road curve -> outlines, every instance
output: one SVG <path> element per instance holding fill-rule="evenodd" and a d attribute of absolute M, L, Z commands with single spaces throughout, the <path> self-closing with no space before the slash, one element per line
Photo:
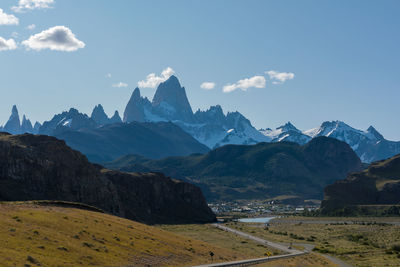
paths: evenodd
<path fill-rule="evenodd" d="M 269 246 L 289 254 L 300 254 L 300 253 L 304 254 L 304 251 L 297 250 L 295 249 L 291 249 L 284 245 L 266 240 L 237 230 L 235 229 L 230 228 L 226 226 L 218 224 L 217 225 L 216 223 L 212 225 L 220 229 L 231 232 L 246 238 L 254 241 L 261 244 Z"/>
<path fill-rule="evenodd" d="M 294 249 L 288 248 L 288 247 L 278 243 L 268 241 L 251 235 L 219 224 L 212 224 L 216 227 L 225 231 L 231 232 L 261 244 L 269 246 L 287 253 L 287 254 L 260 258 L 237 261 L 209 264 L 194 266 L 195 267 L 217 267 L 240 266 L 247 266 L 254 265 L 273 260 L 293 257 L 303 255 L 309 253 L 309 251 L 302 251 Z"/>

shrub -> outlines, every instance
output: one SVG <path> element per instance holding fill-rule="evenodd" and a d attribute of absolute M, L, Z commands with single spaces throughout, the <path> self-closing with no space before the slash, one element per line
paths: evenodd
<path fill-rule="evenodd" d="M 27 261 L 34 264 L 39 265 L 40 263 L 38 260 L 29 255 L 27 257 Z"/>
<path fill-rule="evenodd" d="M 400 252 L 400 244 L 394 244 L 396 245 L 392 245 L 391 249 L 392 249 L 393 251 Z"/>

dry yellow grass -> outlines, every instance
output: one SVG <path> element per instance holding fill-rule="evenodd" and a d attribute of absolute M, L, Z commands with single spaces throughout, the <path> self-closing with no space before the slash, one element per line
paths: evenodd
<path fill-rule="evenodd" d="M 163 229 L 181 235 L 208 243 L 219 247 L 228 249 L 232 251 L 235 251 L 248 256 L 250 258 L 264 257 L 264 254 L 268 251 L 276 255 L 281 254 L 281 252 L 277 250 L 236 235 L 230 232 L 227 232 L 208 224 L 202 225 L 163 225 L 157 226 Z"/>
<path fill-rule="evenodd" d="M 227 261 L 246 258 L 246 254 L 222 248 L 186 237 L 171 233 L 158 228 L 149 226 L 125 219 L 105 214 L 72 208 L 48 207 L 19 203 L 21 204 L 0 204 L 0 266 L 23 266 L 27 264 L 34 267 L 41 263 L 41 266 L 124 266 L 128 265 L 143 266 L 151 265 L 164 266 L 189 266 L 193 264 L 208 263 L 210 259 L 209 251 L 213 251 L 216 256 L 213 261 Z"/>
<path fill-rule="evenodd" d="M 400 266 L 400 251 L 393 250 L 393 246 L 400 243 L 400 226 L 385 224 L 375 224 L 374 221 L 382 221 L 386 218 L 353 218 L 354 221 L 366 220 L 372 222 L 369 224 L 335 224 L 330 222 L 333 220 L 352 220 L 352 218 L 308 218 L 292 217 L 294 218 L 278 220 L 273 223 L 266 229 L 260 224 L 254 224 L 232 223 L 227 226 L 273 241 L 280 242 L 306 243 L 314 245 L 321 252 L 341 259 L 353 266 L 367 267 L 386 266 L 396 267 Z M 317 223 L 299 223 L 299 220 L 312 221 L 320 221 Z M 399 218 L 388 218 L 389 221 L 399 220 Z"/>
<path fill-rule="evenodd" d="M 287 259 L 276 260 L 269 262 L 257 265 L 255 266 L 260 267 L 338 267 L 337 265 L 328 260 L 322 256 L 313 253 L 311 254 L 305 255 Z"/>

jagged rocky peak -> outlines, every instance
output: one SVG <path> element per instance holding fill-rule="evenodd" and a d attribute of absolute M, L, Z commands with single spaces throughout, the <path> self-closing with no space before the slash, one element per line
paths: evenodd
<path fill-rule="evenodd" d="M 88 129 L 93 128 L 97 126 L 96 122 L 87 115 L 79 112 L 76 108 L 70 108 L 69 112 L 65 111 L 59 114 L 54 115 L 50 121 L 45 121 L 39 130 L 39 134 L 51 135 L 55 135 L 53 134 L 59 133 L 67 129 L 74 130 L 78 130 L 84 128 Z"/>
<path fill-rule="evenodd" d="M 37 121 L 36 121 L 33 127 L 33 131 L 36 135 L 38 133 L 41 126 L 42 126 L 41 123 L 40 123 Z"/>
<path fill-rule="evenodd" d="M 298 130 L 290 121 L 286 123 L 286 124 L 279 127 L 276 129 L 280 129 L 283 131 L 281 132 L 286 132 L 291 131 L 300 132 L 300 130 Z"/>
<path fill-rule="evenodd" d="M 21 133 L 31 133 L 35 132 L 33 131 L 33 127 L 31 121 L 29 119 L 28 120 L 24 114 L 23 117 L 21 127 Z"/>
<path fill-rule="evenodd" d="M 108 123 L 109 123 L 109 119 L 104 110 L 103 106 L 100 104 L 98 104 L 93 110 L 91 116 L 91 117 L 96 123 L 100 125 L 104 125 Z"/>
<path fill-rule="evenodd" d="M 248 125 L 252 127 L 250 120 L 249 120 L 240 113 L 241 112 L 236 111 L 234 112 L 228 112 L 226 118 L 228 126 L 229 125 L 234 125 L 237 127 L 240 125 L 244 124 Z M 238 130 L 237 128 L 236 130 Z"/>
<path fill-rule="evenodd" d="M 185 88 L 181 86 L 177 77 L 172 75 L 169 79 L 159 85 L 154 96 L 152 103 L 153 109 L 156 114 L 161 116 L 169 120 L 179 120 L 187 122 L 193 122 L 193 112 L 187 97 L 186 93 Z"/>
<path fill-rule="evenodd" d="M 211 106 L 208 110 L 204 111 L 202 111 L 199 109 L 196 111 L 194 115 L 196 122 L 202 123 L 206 123 L 204 122 L 215 124 L 215 123 L 220 124 L 225 122 L 226 117 L 223 112 L 222 107 L 219 105 L 214 105 L 216 106 Z"/>
<path fill-rule="evenodd" d="M 370 126 L 367 130 L 367 132 L 371 134 L 378 140 L 384 140 L 383 134 L 382 136 L 373 126 Z"/>
<path fill-rule="evenodd" d="M 21 127 L 19 115 L 16 105 L 13 105 L 11 115 L 9 118 L 9 119 L 5 125 L 3 130 L 12 134 L 19 134 L 21 131 Z"/>
<path fill-rule="evenodd" d="M 115 114 L 110 118 L 110 123 L 121 123 L 122 121 L 122 120 L 120 116 L 118 111 L 117 110 L 113 113 Z"/>
<path fill-rule="evenodd" d="M 129 101 L 125 109 L 123 118 L 123 122 L 129 123 L 130 122 L 137 121 L 141 122 L 145 121 L 145 117 L 144 108 L 146 100 L 148 101 L 147 98 L 142 98 L 140 92 L 140 88 L 136 87 L 133 92 Z"/>

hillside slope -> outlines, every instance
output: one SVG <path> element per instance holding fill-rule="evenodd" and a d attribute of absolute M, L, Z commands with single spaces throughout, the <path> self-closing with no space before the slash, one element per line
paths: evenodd
<path fill-rule="evenodd" d="M 322 198 L 322 189 L 333 181 L 345 178 L 348 172 L 360 170 L 361 162 L 352 149 L 345 143 L 332 138 L 320 137 L 303 146 L 288 142 L 276 143 L 261 143 L 254 145 L 229 145 L 215 149 L 204 155 L 192 155 L 185 157 L 173 157 L 157 160 L 151 160 L 138 156 L 126 156 L 107 164 L 109 168 L 127 171 L 158 171 L 177 178 L 194 183 L 202 187 L 204 193 L 209 200 L 226 199 L 224 200 L 266 198 L 281 195 L 292 195 L 302 198 Z"/>
<path fill-rule="evenodd" d="M 24 134 L 25 135 L 11 135 L 0 132 L 0 201 L 47 200 L 60 200 L 85 203 L 97 207 L 114 214 L 147 223 L 180 223 L 211 222 L 215 220 L 215 216 L 209 208 L 199 188 L 194 185 L 171 179 L 160 173 L 125 173 L 106 170 L 101 166 L 92 164 L 81 153 L 66 146 L 65 142 L 49 136 Z"/>
<path fill-rule="evenodd" d="M 191 136 L 173 123 L 167 122 L 147 123 L 134 122 L 125 124 L 121 123 L 105 125 L 99 128 L 88 129 L 86 128 L 75 131 L 67 130 L 54 134 L 58 139 L 65 140 L 68 145 L 86 155 L 90 161 L 99 163 L 113 160 L 119 157 L 129 154 L 139 154 L 151 158 L 160 158 L 170 156 L 182 156 L 194 153 L 205 153 L 209 151 L 207 147 L 197 141 Z"/>
<path fill-rule="evenodd" d="M 0 266 L 42 266 L 160 266 L 188 266 L 210 262 L 209 250 L 215 253 L 214 261 L 226 261 L 246 257 L 246 256 L 231 250 L 221 248 L 189 238 L 174 234 L 163 230 L 111 215 L 73 208 L 65 208 L 54 206 L 40 206 L 30 203 L 0 203 L 0 261 Z"/>
<path fill-rule="evenodd" d="M 389 159 L 373 163 L 364 171 L 350 174 L 345 180 L 336 181 L 334 184 L 330 185 L 325 188 L 325 196 L 321 206 L 323 213 L 331 213 L 338 210 L 342 210 L 346 207 L 357 205 L 400 205 L 400 154 Z"/>

